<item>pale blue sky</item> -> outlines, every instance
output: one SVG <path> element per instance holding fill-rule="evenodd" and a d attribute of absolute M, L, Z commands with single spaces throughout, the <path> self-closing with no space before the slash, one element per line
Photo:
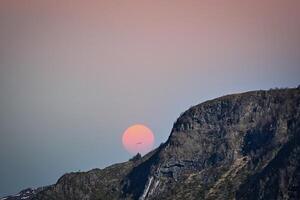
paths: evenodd
<path fill-rule="evenodd" d="M 55 183 L 58 178 L 66 172 L 105 167 L 113 163 L 127 161 L 131 156 L 122 148 L 121 135 L 128 126 L 137 123 L 144 123 L 152 129 L 156 138 L 156 146 L 165 141 L 170 133 L 173 123 L 180 114 L 191 106 L 206 100 L 230 93 L 278 87 L 296 87 L 300 82 L 300 11 L 299 1 L 290 0 L 284 1 L 238 1 L 234 0 L 222 1 L 205 0 L 201 1 L 131 1 L 80 1 L 76 3 L 69 1 L 1 1 L 0 6 L 0 181 L 0 196 L 15 193 L 24 188 L 41 186 Z"/>

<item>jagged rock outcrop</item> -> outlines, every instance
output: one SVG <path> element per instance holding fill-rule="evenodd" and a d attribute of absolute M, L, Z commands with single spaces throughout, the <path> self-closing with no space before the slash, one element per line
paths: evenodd
<path fill-rule="evenodd" d="M 111 166 L 102 170 L 98 169 L 83 173 L 75 173 L 67 174 L 58 180 L 56 184 L 45 189 L 29 197 L 36 200 L 47 199 L 84 199 L 88 200 L 101 199 L 134 199 L 138 200 L 181 199 L 270 199 L 300 199 L 300 88 L 293 89 L 280 89 L 265 91 L 257 91 L 230 95 L 211 100 L 192 107 L 181 115 L 175 123 L 168 139 L 164 144 L 142 158 L 138 156 L 127 162 Z"/>

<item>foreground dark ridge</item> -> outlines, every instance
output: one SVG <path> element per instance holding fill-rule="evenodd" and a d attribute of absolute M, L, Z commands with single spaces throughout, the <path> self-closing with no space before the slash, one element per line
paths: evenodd
<path fill-rule="evenodd" d="M 43 188 L 22 193 L 14 197 L 8 197 L 7 200 L 23 198 L 33 200 L 108 200 L 119 199 L 133 200 L 184 199 L 188 200 L 201 199 L 300 199 L 300 88 L 280 89 L 265 91 L 256 91 L 225 96 L 196 105 L 185 112 L 178 118 L 174 125 L 168 140 L 158 148 L 142 158 L 138 156 L 127 162 L 114 165 L 101 170 L 97 169 L 86 172 L 72 173 L 66 174 L 59 179 L 56 184 Z"/>

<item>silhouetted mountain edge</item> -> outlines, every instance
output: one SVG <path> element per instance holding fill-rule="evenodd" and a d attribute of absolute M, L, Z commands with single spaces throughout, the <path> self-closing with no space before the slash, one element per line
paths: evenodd
<path fill-rule="evenodd" d="M 300 88 L 261 90 L 229 95 L 207 101 L 192 107 L 180 115 L 174 124 L 168 140 L 153 151 L 142 157 L 138 155 L 126 162 L 113 165 L 103 169 L 94 169 L 87 172 L 68 173 L 62 176 L 55 184 L 34 190 L 28 189 L 14 196 L 3 198 L 9 200 L 27 199 L 32 200 L 112 200 L 116 199 L 125 200 L 157 200 L 162 199 L 166 200 L 183 199 L 189 200 L 196 199 L 240 199 L 244 200 L 265 199 L 300 199 Z"/>

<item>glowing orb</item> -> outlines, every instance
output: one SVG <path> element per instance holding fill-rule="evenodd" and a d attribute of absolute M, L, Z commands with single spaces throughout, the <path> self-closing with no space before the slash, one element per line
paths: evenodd
<path fill-rule="evenodd" d="M 154 135 L 152 131 L 147 127 L 143 125 L 139 124 L 138 124 L 131 126 L 124 131 L 122 138 L 122 142 L 125 149 L 130 153 L 134 155 L 138 153 L 142 154 L 143 155 L 150 151 L 153 147 L 154 143 Z"/>

